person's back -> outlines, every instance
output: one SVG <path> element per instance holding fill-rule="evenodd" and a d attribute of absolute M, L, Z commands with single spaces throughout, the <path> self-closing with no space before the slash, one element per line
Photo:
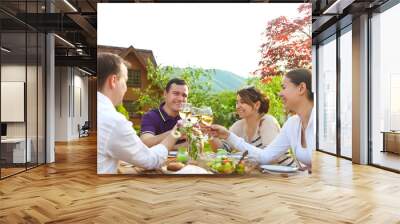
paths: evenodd
<path fill-rule="evenodd" d="M 176 140 L 172 135 L 166 136 L 161 143 L 149 148 L 139 139 L 134 130 L 131 122 L 127 120 L 124 116 L 116 111 L 115 106 L 121 103 L 127 88 L 126 83 L 128 79 L 127 72 L 127 68 L 124 64 L 122 59 L 118 55 L 107 53 L 103 53 L 98 55 L 98 91 L 97 95 L 98 109 L 97 113 L 98 119 L 98 139 L 97 168 L 98 174 L 113 174 L 117 173 L 118 163 L 121 160 L 146 169 L 152 169 L 159 168 L 165 161 L 168 154 L 168 150 L 175 144 Z"/>
<path fill-rule="evenodd" d="M 115 136 L 117 131 L 124 125 L 125 121 L 128 122 L 125 117 L 114 109 L 112 103 L 107 97 L 102 94 L 98 92 L 97 97 L 97 120 L 98 118 L 97 127 L 97 135 L 98 133 L 97 142 L 97 148 L 98 152 L 97 157 L 97 169 L 98 173 L 116 173 L 117 168 L 118 164 L 118 159 L 112 156 L 112 154 L 108 152 L 112 150 L 113 146 L 113 135 Z"/>

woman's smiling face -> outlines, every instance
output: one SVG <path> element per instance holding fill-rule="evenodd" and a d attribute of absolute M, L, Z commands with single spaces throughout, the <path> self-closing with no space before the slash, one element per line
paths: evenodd
<path fill-rule="evenodd" d="M 245 102 L 244 101 L 240 96 L 241 95 L 237 95 L 236 108 L 237 113 L 241 119 L 243 119 L 258 113 L 259 104 L 261 103 L 257 102 L 253 105 L 250 105 Z"/>

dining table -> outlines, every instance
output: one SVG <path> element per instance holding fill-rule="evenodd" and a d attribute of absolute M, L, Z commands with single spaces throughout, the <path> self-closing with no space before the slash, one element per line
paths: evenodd
<path fill-rule="evenodd" d="M 173 177 L 182 176 L 199 176 L 222 177 L 245 176 L 255 176 L 276 175 L 280 175 L 286 177 L 296 175 L 308 175 L 308 172 L 304 171 L 298 170 L 294 172 L 274 172 L 263 169 L 260 168 L 260 165 L 255 165 L 251 167 L 246 167 L 246 172 L 243 174 L 232 173 L 230 174 L 225 174 L 212 172 L 206 167 L 204 163 L 193 161 L 187 163 L 196 167 L 200 167 L 207 170 L 207 174 L 203 173 L 199 174 L 197 173 L 183 174 L 179 174 L 172 172 L 166 172 L 166 165 L 159 169 L 148 170 L 120 160 L 118 168 L 118 174 L 133 175 L 146 176 L 150 175 L 161 176 L 175 176 Z M 176 157 L 168 157 L 168 158 L 165 164 L 172 162 L 176 162 Z"/>

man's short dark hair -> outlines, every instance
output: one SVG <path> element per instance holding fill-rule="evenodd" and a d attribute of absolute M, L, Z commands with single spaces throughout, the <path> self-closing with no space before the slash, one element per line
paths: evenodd
<path fill-rule="evenodd" d="M 109 75 L 115 74 L 119 76 L 121 72 L 121 64 L 126 64 L 124 60 L 118 55 L 111 53 L 99 53 L 97 57 L 97 72 L 98 88 L 99 90 L 103 88 L 107 79 Z"/>
<path fill-rule="evenodd" d="M 165 90 L 167 92 L 169 92 L 170 89 L 172 84 L 181 85 L 187 85 L 185 81 L 185 80 L 177 78 L 174 78 L 170 80 L 167 84 Z"/>

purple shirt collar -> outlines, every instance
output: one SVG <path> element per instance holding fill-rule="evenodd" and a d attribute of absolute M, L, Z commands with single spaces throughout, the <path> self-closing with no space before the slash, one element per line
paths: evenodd
<path fill-rule="evenodd" d="M 165 104 L 165 102 L 162 102 L 159 107 L 158 110 L 159 113 L 163 121 L 166 122 L 169 120 L 179 120 L 180 118 L 179 113 L 178 116 L 174 117 L 169 116 L 165 110 L 164 111 L 163 107 Z"/>

